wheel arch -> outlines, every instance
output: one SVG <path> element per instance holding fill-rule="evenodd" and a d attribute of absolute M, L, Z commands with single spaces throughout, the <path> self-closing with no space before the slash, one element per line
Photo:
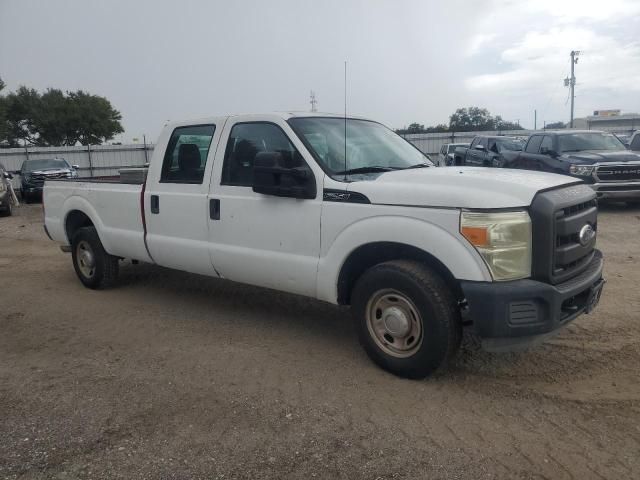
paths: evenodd
<path fill-rule="evenodd" d="M 341 267 L 337 284 L 337 304 L 346 305 L 350 304 L 352 291 L 359 277 L 370 268 L 383 262 L 402 259 L 415 261 L 428 266 L 441 276 L 454 293 L 455 297 L 460 300 L 464 297 L 459 283 L 449 269 L 438 259 L 430 253 L 415 246 L 398 242 L 384 241 L 363 244 L 351 252 Z"/>
<path fill-rule="evenodd" d="M 65 219 L 64 226 L 65 233 L 70 244 L 73 237 L 78 230 L 79 229 L 85 227 L 95 227 L 94 223 L 88 215 L 80 209 L 75 209 L 68 212 Z"/>

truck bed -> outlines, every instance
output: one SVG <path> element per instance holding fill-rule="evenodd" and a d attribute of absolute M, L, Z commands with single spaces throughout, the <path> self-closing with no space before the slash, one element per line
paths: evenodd
<path fill-rule="evenodd" d="M 117 178 L 107 178 L 91 179 L 77 178 L 79 179 L 47 180 L 45 184 L 43 199 L 45 207 L 45 226 L 52 239 L 68 246 L 71 242 L 66 233 L 66 226 L 74 210 L 79 210 L 85 213 L 96 227 L 105 250 L 112 255 L 146 261 L 151 261 L 145 245 L 145 232 L 142 207 L 143 184 L 125 183 Z"/>

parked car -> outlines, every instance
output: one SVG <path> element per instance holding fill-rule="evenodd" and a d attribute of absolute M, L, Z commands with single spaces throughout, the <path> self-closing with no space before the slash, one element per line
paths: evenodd
<path fill-rule="evenodd" d="M 11 194 L 10 181 L 13 177 L 11 173 L 8 172 L 4 166 L 0 163 L 0 213 L 9 217 L 12 213 L 13 199 Z"/>
<path fill-rule="evenodd" d="M 488 167 L 501 167 L 504 162 L 504 153 L 521 151 L 525 143 L 521 139 L 504 136 L 475 136 L 468 148 L 462 147 L 456 148 L 454 154 L 454 161 L 455 165 L 477 166 Z"/>
<path fill-rule="evenodd" d="M 467 147 L 470 145 L 467 143 L 452 143 L 448 144 L 444 144 L 441 148 L 438 157 L 436 165 L 439 166 L 449 166 L 454 165 L 454 153 L 456 148 L 461 147 Z"/>
<path fill-rule="evenodd" d="M 524 151 L 505 156 L 503 167 L 552 172 L 573 176 L 582 180 L 595 190 L 598 198 L 625 201 L 634 204 L 640 203 L 640 154 L 626 149 L 616 136 L 610 133 L 591 130 L 560 130 L 534 134 L 530 136 Z"/>
<path fill-rule="evenodd" d="M 194 123 L 169 123 L 159 137 L 145 180 L 137 184 L 90 180 L 47 180 L 44 189 L 45 228 L 51 238 L 72 254 L 72 263 L 81 282 L 91 289 L 115 283 L 122 257 L 296 294 L 351 307 L 361 343 L 374 362 L 397 375 L 419 379 L 431 373 L 458 349 L 463 323 L 470 326 L 489 350 L 514 349 L 544 339 L 597 305 L 602 287 L 603 255 L 596 249 L 597 211 L 594 191 L 571 177 L 540 172 L 522 172 L 519 176 L 501 169 L 435 168 L 420 151 L 389 129 L 370 120 L 282 113 L 208 118 Z"/>
<path fill-rule="evenodd" d="M 640 152 L 640 130 L 634 132 L 632 136 L 630 137 L 629 142 L 628 148 L 633 151 L 636 152 Z"/>
<path fill-rule="evenodd" d="M 46 179 L 69 178 L 73 178 L 77 177 L 77 170 L 78 166 L 72 166 L 65 160 L 61 158 L 54 158 L 52 159 L 36 159 L 24 161 L 19 172 L 21 179 L 21 196 L 24 202 L 27 203 L 41 196 L 44 183 Z"/>

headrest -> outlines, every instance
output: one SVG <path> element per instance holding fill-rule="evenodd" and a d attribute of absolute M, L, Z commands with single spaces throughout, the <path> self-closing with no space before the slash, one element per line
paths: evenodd
<path fill-rule="evenodd" d="M 182 144 L 179 146 L 178 159 L 178 163 L 179 169 L 184 171 L 191 170 L 196 170 L 200 168 L 201 162 L 200 152 L 198 146 L 195 144 Z"/>

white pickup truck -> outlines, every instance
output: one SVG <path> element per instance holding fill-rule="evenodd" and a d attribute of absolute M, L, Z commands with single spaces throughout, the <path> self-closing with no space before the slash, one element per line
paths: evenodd
<path fill-rule="evenodd" d="M 82 283 L 91 289 L 111 285 L 117 277 L 119 261 L 125 258 L 311 297 L 335 304 L 351 305 L 361 342 L 369 356 L 380 366 L 402 377 L 422 378 L 441 366 L 458 349 L 463 325 L 473 330 L 490 350 L 514 349 L 547 337 L 578 316 L 595 308 L 602 289 L 602 254 L 596 249 L 597 209 L 594 191 L 574 178 L 549 173 L 483 168 L 435 168 L 418 149 L 376 121 L 327 115 L 288 113 L 218 117 L 166 125 L 158 141 L 145 179 L 133 184 L 115 180 L 81 179 L 47 180 L 44 190 L 45 228 L 50 238 L 72 253 L 73 265 Z"/>

